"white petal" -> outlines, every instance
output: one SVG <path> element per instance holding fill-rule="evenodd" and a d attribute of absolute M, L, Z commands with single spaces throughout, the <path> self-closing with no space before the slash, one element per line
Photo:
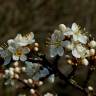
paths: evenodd
<path fill-rule="evenodd" d="M 77 32 L 79 29 L 78 25 L 75 23 L 73 23 L 71 29 L 74 31 L 72 32 Z"/>
<path fill-rule="evenodd" d="M 51 40 L 54 41 L 56 41 L 57 37 L 56 38 L 56 34 L 53 33 L 51 36 Z"/>
<path fill-rule="evenodd" d="M 28 58 L 24 55 L 20 56 L 20 58 L 21 61 L 26 61 L 27 59 Z"/>
<path fill-rule="evenodd" d="M 12 39 L 11 39 L 7 41 L 8 45 L 14 47 L 15 47 L 15 41 Z"/>
<path fill-rule="evenodd" d="M 49 46 L 51 47 L 50 50 L 50 57 L 55 57 L 57 54 L 57 48 L 53 45 Z"/>
<path fill-rule="evenodd" d="M 70 29 L 69 29 L 62 34 L 68 36 L 73 35 L 73 31 Z"/>
<path fill-rule="evenodd" d="M 22 35 L 21 34 L 17 34 L 17 36 L 15 38 L 16 41 L 21 41 L 22 39 Z"/>
<path fill-rule="evenodd" d="M 63 56 L 64 52 L 64 51 L 63 47 L 58 47 L 57 52 L 59 56 Z"/>
<path fill-rule="evenodd" d="M 64 40 L 64 36 L 63 33 L 60 33 L 59 40 Z"/>
<path fill-rule="evenodd" d="M 13 60 L 19 60 L 19 56 L 13 55 Z"/>
<path fill-rule="evenodd" d="M 49 76 L 48 80 L 50 83 L 54 83 L 55 79 L 55 75 L 53 74 L 50 76 Z"/>
<path fill-rule="evenodd" d="M 63 32 L 59 31 L 60 30 L 55 30 L 54 33 L 57 40 L 63 40 L 64 38 Z"/>
<path fill-rule="evenodd" d="M 24 36 L 23 39 L 20 41 L 15 41 L 17 46 L 25 46 L 29 44 L 31 44 L 35 42 L 35 39 L 31 40 L 33 39 L 29 40 L 31 39 L 28 40 L 27 38 L 26 40 Z"/>
<path fill-rule="evenodd" d="M 16 46 L 24 46 L 28 45 L 28 42 L 23 40 L 21 41 L 16 41 Z"/>
<path fill-rule="evenodd" d="M 16 52 L 16 48 L 9 46 L 8 49 L 11 53 L 15 53 Z"/>
<path fill-rule="evenodd" d="M 34 35 L 34 33 L 33 32 L 29 32 L 31 33 L 27 35 L 26 39 L 28 40 L 28 44 L 31 44 L 35 42 Z"/>
<path fill-rule="evenodd" d="M 4 50 L 1 46 L 0 48 L 0 52 Z"/>
<path fill-rule="evenodd" d="M 26 54 L 30 52 L 30 49 L 26 47 L 22 49 L 24 54 Z"/>
<path fill-rule="evenodd" d="M 34 37 L 34 33 L 32 32 L 31 31 L 28 38 L 31 38 L 31 41 Z"/>
<path fill-rule="evenodd" d="M 74 34 L 73 37 L 73 41 L 78 41 L 79 36 Z"/>
<path fill-rule="evenodd" d="M 1 47 L 0 48 L 0 54 L 2 58 L 5 54 L 6 54 L 4 49 Z"/>
<path fill-rule="evenodd" d="M 80 37 L 78 38 L 81 43 L 86 44 L 88 39 L 87 36 L 80 35 L 82 36 L 78 36 Z"/>
<path fill-rule="evenodd" d="M 11 59 L 11 57 L 6 57 L 4 63 L 4 65 L 6 65 L 10 63 Z"/>
<path fill-rule="evenodd" d="M 61 42 L 63 47 L 68 47 L 69 44 L 70 46 L 71 42 L 67 40 L 65 41 L 63 41 Z"/>
<path fill-rule="evenodd" d="M 44 77 L 49 74 L 49 73 L 48 69 L 44 68 L 41 70 L 40 70 L 39 74 L 40 72 L 40 77 Z"/>
<path fill-rule="evenodd" d="M 80 55 L 76 49 L 75 47 L 72 51 L 72 55 L 77 58 L 80 58 Z"/>
<path fill-rule="evenodd" d="M 29 42 L 29 44 L 31 44 L 35 42 L 35 39 L 31 39 Z"/>

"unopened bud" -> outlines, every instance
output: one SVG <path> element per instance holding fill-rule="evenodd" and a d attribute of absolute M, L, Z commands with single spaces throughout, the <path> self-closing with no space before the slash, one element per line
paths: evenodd
<path fill-rule="evenodd" d="M 82 64 L 86 65 L 86 67 L 89 63 L 87 59 L 85 58 L 83 59 L 82 60 Z"/>
<path fill-rule="evenodd" d="M 66 26 L 64 24 L 60 24 L 59 27 L 59 28 L 63 33 L 66 29 Z"/>
<path fill-rule="evenodd" d="M 91 56 L 95 55 L 95 49 L 90 49 L 90 54 Z"/>
<path fill-rule="evenodd" d="M 92 40 L 91 42 L 90 40 L 89 46 L 92 47 L 96 47 L 96 41 Z"/>
<path fill-rule="evenodd" d="M 35 90 L 34 89 L 30 89 L 30 93 L 33 94 L 35 93 Z"/>

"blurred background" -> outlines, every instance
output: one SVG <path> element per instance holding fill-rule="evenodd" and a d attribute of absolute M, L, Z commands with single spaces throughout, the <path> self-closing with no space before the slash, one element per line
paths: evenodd
<path fill-rule="evenodd" d="M 26 33 L 32 31 L 36 34 L 39 35 L 38 38 L 43 45 L 44 43 L 44 42 L 50 31 L 52 33 L 55 28 L 61 23 L 63 23 L 67 25 L 67 26 L 71 26 L 72 23 L 75 22 L 84 28 L 85 27 L 87 31 L 91 33 L 94 37 L 95 36 L 96 24 L 96 0 L 0 0 L 0 42 L 6 42 L 7 40 L 15 37 L 17 33 Z M 59 84 L 57 84 L 57 86 L 61 91 L 59 92 L 63 93 L 63 91 L 66 92 L 62 95 L 59 96 L 77 96 L 76 93 L 79 96 L 84 96 L 83 94 L 79 92 L 75 89 L 70 88 L 72 87 L 67 87 L 65 91 L 60 89 L 64 88 Z M 8 96 L 6 95 L 2 95 L 2 94 L 0 91 L 0 96 Z M 92 74 L 94 81 L 94 82 L 96 81 L 93 77 L 95 76 L 96 78 L 96 75 L 93 75 Z M 73 94 L 68 95 L 71 91 Z M 4 89 L 0 88 L 1 92 Z M 80 70 L 81 74 L 83 74 L 83 70 L 82 73 Z M 92 83 L 93 85 L 95 84 L 93 83 Z M 1 83 L 0 87 L 2 85 Z M 56 90 L 58 91 L 57 88 Z M 10 96 L 12 95 L 7 95 Z M 13 94 L 12 96 L 14 96 Z M 94 73 L 95 74 L 96 72 Z M 82 75 L 81 76 L 82 78 Z"/>
<path fill-rule="evenodd" d="M 69 26 L 74 22 L 78 23 L 81 26 L 85 27 L 88 31 L 92 33 L 92 34 L 95 33 L 96 27 L 96 0 L 0 0 L 0 41 L 4 41 L 4 42 L 11 38 L 14 38 L 18 32 L 21 33 L 33 31 L 35 33 L 39 33 L 40 35 L 40 40 L 42 40 L 42 36 L 41 35 L 45 36 L 47 36 L 48 31 L 49 32 L 51 32 L 59 25 L 57 24 L 63 23 Z M 45 39 L 43 36 L 43 40 Z"/>

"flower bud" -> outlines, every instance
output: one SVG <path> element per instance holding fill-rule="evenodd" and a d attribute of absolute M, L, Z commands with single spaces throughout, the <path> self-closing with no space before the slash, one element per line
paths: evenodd
<path fill-rule="evenodd" d="M 90 54 L 91 56 L 95 55 L 95 49 L 90 49 Z"/>
<path fill-rule="evenodd" d="M 14 72 L 11 70 L 9 70 L 9 74 L 12 75 L 14 75 Z"/>
<path fill-rule="evenodd" d="M 40 45 L 37 43 L 34 44 L 36 48 L 37 47 Z"/>
<path fill-rule="evenodd" d="M 38 47 L 34 47 L 34 50 L 37 51 L 39 50 Z"/>
<path fill-rule="evenodd" d="M 28 83 L 28 80 L 24 79 L 23 81 L 26 83 Z"/>
<path fill-rule="evenodd" d="M 91 42 L 90 40 L 89 46 L 92 47 L 96 47 L 96 41 L 92 40 Z"/>
<path fill-rule="evenodd" d="M 15 72 L 20 73 L 20 69 L 21 68 L 17 67 L 15 68 Z"/>
<path fill-rule="evenodd" d="M 32 79 L 28 79 L 28 83 L 32 84 L 33 82 L 33 80 Z"/>
<path fill-rule="evenodd" d="M 5 74 L 8 74 L 9 72 L 10 71 L 6 69 L 5 72 Z"/>
<path fill-rule="evenodd" d="M 13 78 L 14 76 L 14 72 L 11 70 L 9 70 L 10 77 Z"/>
<path fill-rule="evenodd" d="M 21 69 L 24 73 L 26 71 L 26 67 L 22 67 Z"/>
<path fill-rule="evenodd" d="M 30 93 L 33 94 L 35 93 L 35 90 L 34 89 L 30 89 Z"/>
<path fill-rule="evenodd" d="M 18 67 L 19 64 L 17 60 L 13 65 L 16 67 Z"/>
<path fill-rule="evenodd" d="M 9 69 L 10 71 L 14 71 L 14 68 L 10 67 Z"/>
<path fill-rule="evenodd" d="M 63 33 L 66 29 L 66 26 L 64 24 L 60 24 L 59 27 L 59 28 Z"/>
<path fill-rule="evenodd" d="M 38 85 L 40 86 L 43 85 L 43 82 L 41 81 L 40 80 Z"/>
<path fill-rule="evenodd" d="M 17 79 L 19 79 L 19 75 L 17 74 L 16 74 L 13 76 Z"/>
<path fill-rule="evenodd" d="M 70 59 L 68 59 L 67 62 L 69 64 L 73 64 L 72 60 Z"/>
<path fill-rule="evenodd" d="M 82 64 L 86 65 L 86 67 L 89 63 L 87 59 L 85 58 L 83 59 L 82 60 Z"/>
<path fill-rule="evenodd" d="M 91 91 L 93 91 L 93 87 L 92 86 L 88 86 L 88 90 Z"/>

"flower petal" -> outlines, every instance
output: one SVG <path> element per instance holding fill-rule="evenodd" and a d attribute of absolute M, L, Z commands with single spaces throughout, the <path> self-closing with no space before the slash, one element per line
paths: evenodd
<path fill-rule="evenodd" d="M 34 38 L 34 34 L 35 33 L 31 32 L 30 33 L 28 36 L 28 38 L 32 40 Z"/>
<path fill-rule="evenodd" d="M 51 40 L 54 41 L 56 41 L 56 37 L 57 38 L 54 33 L 51 35 Z"/>
<path fill-rule="evenodd" d="M 57 52 L 59 56 L 63 56 L 64 52 L 64 51 L 63 47 L 58 47 Z"/>
<path fill-rule="evenodd" d="M 73 32 L 70 28 L 66 28 L 68 29 L 62 34 L 68 36 L 73 35 Z"/>
<path fill-rule="evenodd" d="M 30 49 L 27 47 L 26 47 L 22 49 L 23 53 L 26 54 L 30 52 Z"/>
<path fill-rule="evenodd" d="M 75 47 L 72 51 L 72 55 L 77 58 L 80 58 L 80 54 L 78 52 L 76 48 Z"/>
<path fill-rule="evenodd" d="M 15 47 L 15 41 L 12 39 L 11 39 L 7 41 L 8 45 L 14 47 Z"/>
<path fill-rule="evenodd" d="M 17 34 L 16 38 L 15 36 L 15 41 L 21 41 L 22 39 L 22 35 L 21 34 Z"/>
<path fill-rule="evenodd" d="M 88 39 L 87 36 L 80 35 L 78 38 L 78 39 L 81 43 L 86 44 Z"/>
<path fill-rule="evenodd" d="M 1 47 L 0 48 L 0 53 L 1 57 L 5 57 L 6 55 L 6 54 L 5 50 Z"/>
<path fill-rule="evenodd" d="M 68 47 L 69 44 L 70 46 L 71 42 L 67 40 L 66 41 L 62 41 L 61 44 L 63 47 Z"/>
<path fill-rule="evenodd" d="M 11 46 L 9 46 L 8 49 L 11 53 L 15 53 L 16 52 L 16 48 Z"/>
<path fill-rule="evenodd" d="M 40 70 L 39 74 L 40 72 L 40 77 L 44 77 L 49 74 L 49 72 L 47 68 L 43 68 L 42 70 Z"/>
<path fill-rule="evenodd" d="M 71 29 L 74 31 L 72 32 L 77 32 L 79 29 L 78 25 L 75 23 L 73 23 Z"/>
<path fill-rule="evenodd" d="M 21 61 L 26 61 L 27 59 L 28 58 L 24 55 L 20 56 L 20 58 Z"/>
<path fill-rule="evenodd" d="M 19 60 L 19 56 L 15 55 L 13 55 L 13 60 L 17 60 L 18 61 Z"/>
<path fill-rule="evenodd" d="M 49 46 L 51 47 L 50 50 L 50 57 L 55 57 L 57 54 L 57 48 L 53 45 Z"/>
<path fill-rule="evenodd" d="M 16 46 L 24 46 L 28 45 L 28 42 L 25 40 L 21 40 L 23 41 L 16 41 Z"/>
<path fill-rule="evenodd" d="M 10 63 L 11 59 L 11 57 L 6 57 L 4 63 L 4 65 L 6 65 Z"/>
<path fill-rule="evenodd" d="M 79 36 L 74 34 L 73 35 L 73 41 L 78 41 Z"/>

